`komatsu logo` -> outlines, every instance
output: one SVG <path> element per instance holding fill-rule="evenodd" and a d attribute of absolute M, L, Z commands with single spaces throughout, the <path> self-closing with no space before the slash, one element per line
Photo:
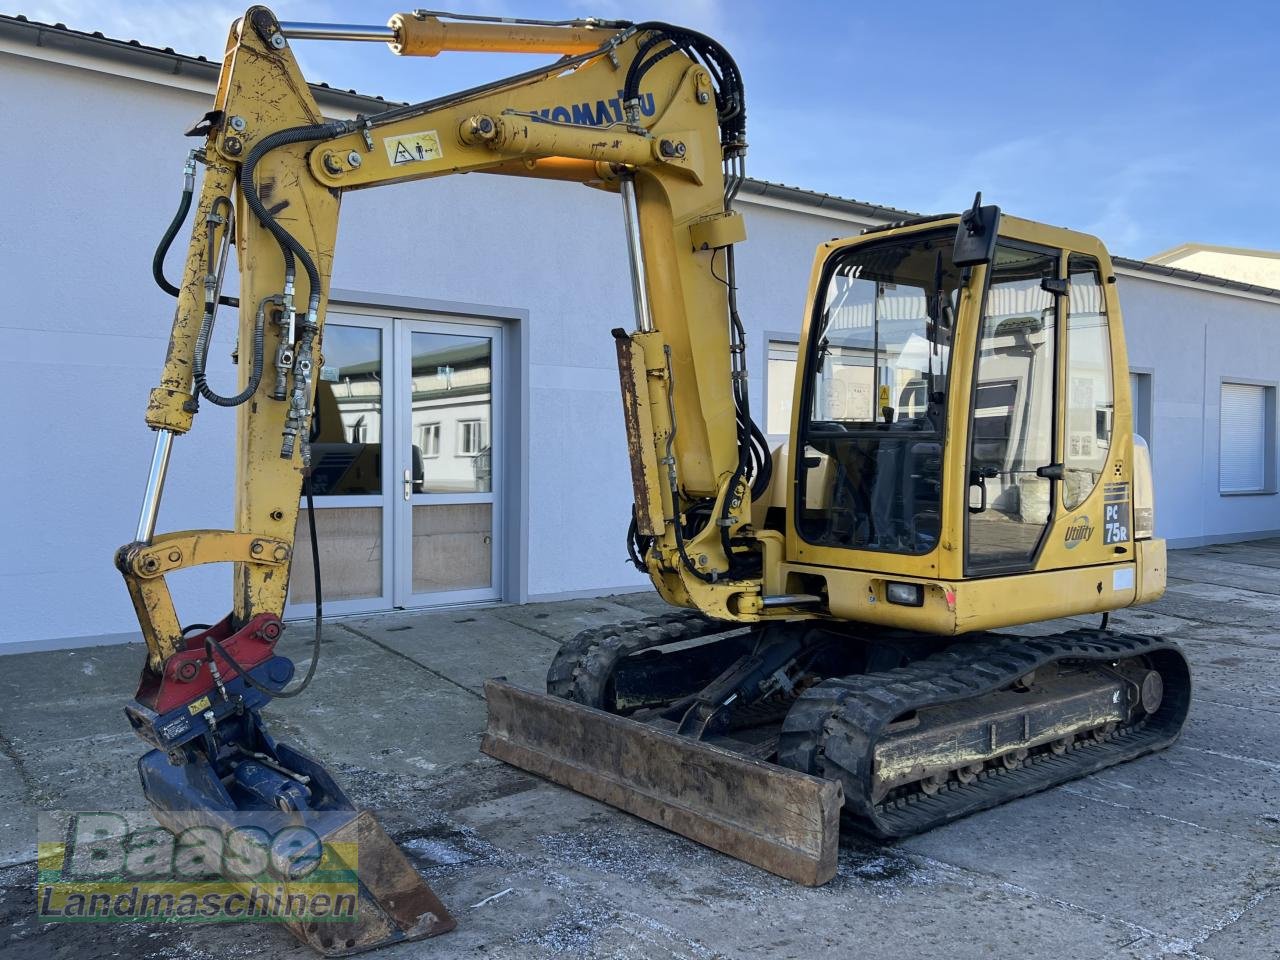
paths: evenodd
<path fill-rule="evenodd" d="M 623 91 L 618 89 L 616 97 L 607 100 L 601 99 L 594 102 L 588 101 L 567 105 L 557 105 L 533 111 L 541 120 L 558 123 L 569 123 L 578 125 L 604 126 L 625 121 L 625 111 L 623 105 Z M 641 114 L 645 117 L 652 117 L 655 112 L 654 94 L 650 93 L 638 96 Z"/>

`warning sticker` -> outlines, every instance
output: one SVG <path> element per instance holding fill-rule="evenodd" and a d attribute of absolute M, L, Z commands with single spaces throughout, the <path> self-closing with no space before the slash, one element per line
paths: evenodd
<path fill-rule="evenodd" d="M 440 159 L 443 155 L 437 132 L 433 130 L 385 138 L 384 143 L 390 165 L 395 166 Z"/>

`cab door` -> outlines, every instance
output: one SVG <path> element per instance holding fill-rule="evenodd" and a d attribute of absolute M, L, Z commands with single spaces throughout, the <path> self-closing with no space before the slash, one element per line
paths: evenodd
<path fill-rule="evenodd" d="M 1059 325 L 1062 253 L 1057 249 L 1002 239 L 994 249 L 978 334 L 969 426 L 965 568 L 967 577 L 1033 570 L 1054 518 L 1062 467 L 1057 457 L 1059 446 Z"/>

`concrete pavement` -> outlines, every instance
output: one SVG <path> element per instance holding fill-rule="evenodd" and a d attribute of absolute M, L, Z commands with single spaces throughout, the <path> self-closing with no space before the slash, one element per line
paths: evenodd
<path fill-rule="evenodd" d="M 898 843 L 880 844 L 845 835 L 836 880 L 820 889 L 803 889 L 480 755 L 484 678 L 497 675 L 539 689 L 557 643 L 582 629 L 659 612 L 663 604 L 653 595 L 354 618 L 327 623 L 318 678 L 304 698 L 273 704 L 268 718 L 275 734 L 321 757 L 359 803 L 381 810 L 386 826 L 460 921 L 457 931 L 435 940 L 384 950 L 378 958 L 575 958 L 864 957 L 1201 958 L 1255 960 L 1280 958 L 1280 539 L 1173 553 L 1169 594 L 1153 606 L 1113 616 L 1116 628 L 1176 637 L 1192 662 L 1196 696 L 1183 739 L 1167 751 Z M 0 657 L 0 955 L 9 958 L 308 958 L 313 955 L 273 925 L 38 925 L 33 910 L 35 810 L 134 810 L 143 806 L 133 766 L 142 749 L 120 709 L 133 690 L 143 651 L 135 645 Z M 305 624 L 291 630 L 282 647 L 305 664 L 311 636 Z M 1079 625 L 1065 620 L 1029 632 Z"/>

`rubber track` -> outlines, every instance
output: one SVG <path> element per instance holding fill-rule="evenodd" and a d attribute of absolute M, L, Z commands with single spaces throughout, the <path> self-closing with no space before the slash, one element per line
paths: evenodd
<path fill-rule="evenodd" d="M 696 611 L 678 610 L 658 616 L 585 630 L 563 643 L 548 670 L 547 689 L 549 694 L 601 709 L 613 710 L 606 701 L 609 681 L 619 661 L 644 649 L 739 630 L 740 625 L 712 619 Z"/>
<path fill-rule="evenodd" d="M 845 793 L 845 815 L 858 829 L 884 839 L 910 835 L 1166 747 L 1177 738 L 1187 713 L 1192 691 L 1186 661 L 1174 644 L 1160 638 L 1083 629 L 1045 637 L 1023 638 L 990 634 L 891 671 L 827 680 L 804 691 L 784 720 L 779 745 L 780 764 L 842 782 Z M 1137 724 L 1123 728 L 1101 743 L 1081 745 L 1063 754 L 1035 753 L 1019 768 L 998 772 L 989 768 L 968 786 L 953 780 L 932 797 L 923 793 L 878 804 L 871 802 L 875 745 L 891 721 L 911 711 L 972 698 L 1002 689 L 1021 676 L 1056 661 L 1112 661 L 1145 656 L 1164 680 L 1164 698 L 1156 713 Z"/>

